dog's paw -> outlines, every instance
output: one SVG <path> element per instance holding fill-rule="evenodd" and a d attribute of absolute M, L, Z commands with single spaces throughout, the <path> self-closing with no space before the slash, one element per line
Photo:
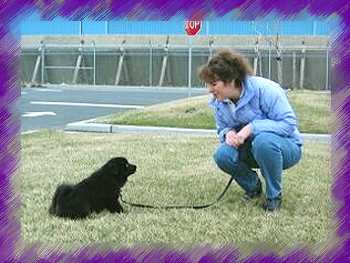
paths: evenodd
<path fill-rule="evenodd" d="M 115 212 L 120 213 L 125 213 L 124 208 L 123 210 L 123 206 L 122 208 L 121 206 L 117 208 L 119 209 Z"/>
<path fill-rule="evenodd" d="M 114 205 L 111 207 L 107 208 L 108 211 L 112 213 L 124 213 L 124 210 L 122 206 L 118 205 Z"/>

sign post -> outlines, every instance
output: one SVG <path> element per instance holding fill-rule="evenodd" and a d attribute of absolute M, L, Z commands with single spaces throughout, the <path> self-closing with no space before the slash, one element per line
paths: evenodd
<path fill-rule="evenodd" d="M 187 20 L 186 22 L 185 20 L 185 30 L 188 36 L 189 51 L 188 56 L 188 95 L 190 98 L 191 94 L 191 88 L 192 64 L 192 39 L 191 37 L 196 35 L 200 30 L 202 25 L 202 21 Z"/>

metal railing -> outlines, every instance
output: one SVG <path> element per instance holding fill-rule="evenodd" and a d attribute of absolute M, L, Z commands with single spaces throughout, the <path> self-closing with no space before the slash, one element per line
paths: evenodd
<path fill-rule="evenodd" d="M 119 45 L 96 45 L 94 40 L 87 44 L 83 41 L 78 44 L 47 44 L 41 41 L 40 46 L 23 46 L 21 57 L 23 64 L 27 63 L 26 69 L 22 68 L 22 83 L 29 85 L 41 85 L 58 82 L 48 73 L 54 71 L 58 74 L 64 74 L 67 80 L 70 73 L 71 75 L 67 84 L 109 85 L 118 85 L 122 82 L 127 85 L 135 85 L 133 79 L 142 75 L 146 79 L 142 83 L 146 86 L 161 86 L 165 85 L 178 86 L 186 86 L 190 88 L 194 86 L 202 86 L 196 76 L 195 68 L 204 63 L 212 56 L 214 50 L 218 48 L 228 48 L 238 50 L 251 60 L 256 75 L 266 77 L 277 81 L 286 87 L 295 88 L 307 88 L 314 80 L 309 76 L 315 76 L 323 70 L 321 76 L 325 77 L 321 84 L 317 84 L 317 89 L 330 90 L 330 46 L 312 45 L 306 45 L 302 42 L 298 45 L 281 45 L 270 40 L 259 41 L 252 45 L 237 44 L 231 45 L 218 45 L 212 41 L 205 45 L 194 44 L 190 41 L 186 44 L 172 44 L 168 41 L 164 44 L 155 44 L 150 41 L 146 44 L 135 44 L 123 42 Z M 113 81 L 104 81 L 100 75 L 104 70 L 113 76 Z M 174 69 L 187 77 L 186 85 L 183 81 L 178 81 L 180 77 L 173 74 Z M 107 58 L 115 61 L 113 66 L 105 69 Z M 85 82 L 78 76 L 83 72 L 88 76 Z M 65 63 L 53 63 L 51 62 L 64 60 Z M 140 74 L 147 68 L 147 73 Z M 184 72 L 184 68 L 188 69 L 186 74 Z M 30 57 L 32 62 L 26 61 Z M 134 62 L 127 61 L 134 59 Z M 42 72 L 39 74 L 39 67 Z M 135 72 L 135 68 L 140 70 Z"/>

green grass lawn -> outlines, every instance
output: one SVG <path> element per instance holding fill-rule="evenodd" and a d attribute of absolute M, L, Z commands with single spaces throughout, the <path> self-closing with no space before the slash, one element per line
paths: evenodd
<path fill-rule="evenodd" d="M 113 156 L 126 156 L 130 162 L 138 165 L 138 172 L 130 178 L 123 190 L 124 198 L 130 201 L 157 205 L 188 204 L 201 204 L 213 201 L 223 189 L 229 177 L 217 168 L 212 158 L 212 154 L 217 145 L 217 139 L 212 137 L 176 136 L 99 134 L 87 133 L 68 133 L 48 131 L 33 134 L 23 135 L 21 139 L 22 146 L 19 185 L 21 196 L 20 216 L 22 237 L 25 242 L 41 242 L 46 247 L 60 245 L 64 250 L 97 243 L 106 248 L 119 248 L 140 245 L 160 245 L 170 247 L 180 247 L 203 244 L 209 244 L 213 246 L 234 245 L 240 248 L 267 246 L 277 249 L 303 244 L 314 245 L 327 242 L 335 229 L 333 219 L 335 206 L 331 199 L 330 190 L 332 179 L 330 173 L 330 146 L 326 144 L 306 144 L 302 161 L 296 166 L 284 172 L 283 182 L 284 190 L 284 198 L 281 210 L 273 214 L 266 213 L 255 203 L 246 203 L 240 199 L 244 192 L 234 183 L 229 189 L 221 202 L 216 206 L 201 210 L 153 210 L 124 206 L 126 214 L 111 214 L 107 212 L 93 215 L 86 220 L 74 221 L 53 217 L 47 214 L 51 199 L 57 185 L 63 182 L 76 183 L 87 176 Z"/>
<path fill-rule="evenodd" d="M 208 95 L 204 95 L 180 100 L 148 107 L 143 110 L 136 110 L 104 117 L 98 119 L 99 122 L 128 125 L 160 126 L 167 127 L 197 128 L 210 129 L 215 128 L 214 116 L 212 111 L 208 106 Z M 288 96 L 291 104 L 298 118 L 300 131 L 307 133 L 331 133 L 330 93 L 305 90 L 288 91 Z"/>

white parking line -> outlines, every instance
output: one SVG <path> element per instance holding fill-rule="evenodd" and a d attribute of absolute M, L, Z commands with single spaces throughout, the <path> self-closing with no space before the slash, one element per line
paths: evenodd
<path fill-rule="evenodd" d="M 62 92 L 62 90 L 56 89 L 42 88 L 32 88 L 33 91 L 49 92 Z"/>
<path fill-rule="evenodd" d="M 21 132 L 21 135 L 30 134 L 38 132 L 40 130 L 28 130 L 30 131 Z"/>
<path fill-rule="evenodd" d="M 63 102 L 58 102 L 50 101 L 52 102 L 38 101 L 31 101 L 30 104 L 39 105 L 51 105 L 68 106 L 72 106 L 89 107 L 93 107 L 112 108 L 124 108 L 143 109 L 144 107 L 145 106 L 135 105 L 129 105 L 109 104 L 105 104 L 87 103 L 83 103 Z"/>
<path fill-rule="evenodd" d="M 54 112 L 26 112 L 20 116 L 25 117 L 33 117 L 48 116 L 48 115 L 51 116 L 56 116 L 56 113 Z"/>

